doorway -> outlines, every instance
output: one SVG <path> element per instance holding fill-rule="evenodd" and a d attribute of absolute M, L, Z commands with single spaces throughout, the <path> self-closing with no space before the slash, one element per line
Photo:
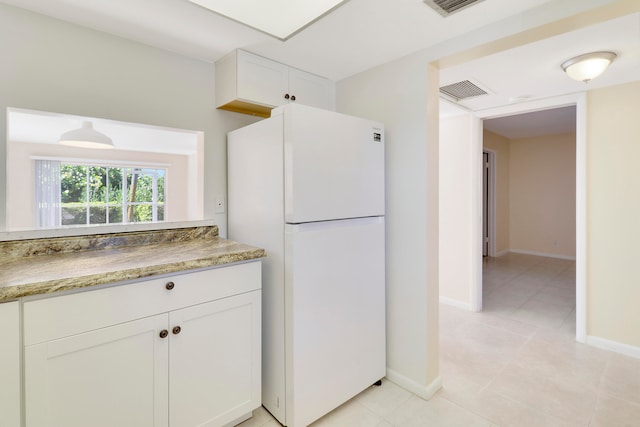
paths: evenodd
<path fill-rule="evenodd" d="M 535 111 L 545 110 L 572 105 L 576 105 L 575 146 L 575 231 L 575 259 L 576 341 L 585 342 L 586 338 L 586 199 L 586 121 L 585 94 L 580 94 L 559 97 L 547 100 L 503 107 L 476 113 L 475 117 L 482 123 L 482 120 Z M 481 185 L 477 185 L 478 203 L 477 208 L 481 217 L 484 210 Z M 478 272 L 478 280 L 473 284 L 478 287 L 474 294 L 482 297 L 482 266 Z M 479 234 L 476 259 L 482 260 L 483 237 Z M 482 164 L 484 157 L 482 151 L 478 149 L 478 165 Z M 483 169 L 479 168 L 478 175 L 478 181 L 483 182 L 481 175 Z M 482 136 L 479 136 L 477 143 L 482 148 Z M 502 254 L 502 247 L 498 246 L 496 250 L 497 254 Z M 471 304 L 479 308 L 476 301 Z M 494 240 L 501 241 L 499 237 Z"/>
<path fill-rule="evenodd" d="M 481 168 L 482 172 L 482 241 L 482 254 L 483 258 L 495 256 L 495 184 L 496 152 L 487 148 L 483 148 L 483 155 Z"/>

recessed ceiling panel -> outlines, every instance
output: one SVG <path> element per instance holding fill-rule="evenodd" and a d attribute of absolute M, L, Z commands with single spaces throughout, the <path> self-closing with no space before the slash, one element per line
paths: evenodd
<path fill-rule="evenodd" d="M 294 34 L 348 0 L 272 0 L 268 1 L 260 0 L 188 0 L 214 12 L 283 40 L 285 40 Z"/>

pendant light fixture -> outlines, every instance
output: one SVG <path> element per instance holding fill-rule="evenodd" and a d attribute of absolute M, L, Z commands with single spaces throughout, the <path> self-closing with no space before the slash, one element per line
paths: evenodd
<path fill-rule="evenodd" d="M 570 59 L 561 64 L 561 68 L 572 78 L 579 81 L 587 82 L 597 77 L 603 73 L 614 60 L 617 56 L 614 52 L 602 51 L 600 52 L 596 52 L 584 54 Z"/>
<path fill-rule="evenodd" d="M 81 128 L 72 130 L 64 133 L 60 136 L 59 144 L 70 146 L 85 148 L 106 149 L 114 148 L 113 140 L 106 135 L 97 131 L 93 128 L 92 122 L 88 121 L 84 121 Z"/>

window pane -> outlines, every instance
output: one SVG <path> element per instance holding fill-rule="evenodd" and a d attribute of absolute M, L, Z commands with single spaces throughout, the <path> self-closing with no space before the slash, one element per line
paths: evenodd
<path fill-rule="evenodd" d="M 119 168 L 108 168 L 108 180 L 109 198 L 109 202 L 112 203 L 121 204 L 123 195 L 122 192 L 122 181 L 123 169 Z M 121 219 L 121 212 L 120 217 Z"/>
<path fill-rule="evenodd" d="M 105 204 L 90 204 L 90 224 L 107 224 L 106 212 L 106 208 L 107 209 Z"/>
<path fill-rule="evenodd" d="M 128 222 L 149 222 L 153 220 L 152 213 L 153 215 L 153 206 L 150 204 L 139 204 L 135 205 L 132 205 L 128 208 L 131 210 L 131 216 Z"/>
<path fill-rule="evenodd" d="M 86 202 L 86 174 L 87 168 L 85 166 L 61 165 L 61 203 Z"/>
<path fill-rule="evenodd" d="M 158 170 L 157 188 L 158 194 L 158 202 L 164 202 L 165 200 L 164 182 L 165 180 L 165 171 L 163 170 Z M 158 219 L 160 220 L 160 216 Z"/>
<path fill-rule="evenodd" d="M 123 223 L 122 207 L 121 205 L 119 206 L 110 205 L 108 208 L 109 219 L 109 223 Z"/>
<path fill-rule="evenodd" d="M 89 192 L 90 190 L 89 201 L 92 203 L 106 203 L 107 199 L 107 169 L 104 167 L 92 166 L 88 168 L 89 172 L 89 177 L 90 181 Z"/>
<path fill-rule="evenodd" d="M 154 176 L 153 172 L 149 173 L 149 170 L 139 169 L 135 169 L 130 172 L 130 177 L 126 180 L 132 184 L 130 184 L 129 193 L 129 201 L 134 202 L 153 203 L 153 180 Z"/>
<path fill-rule="evenodd" d="M 61 205 L 61 225 L 74 225 L 87 224 L 86 211 L 87 213 L 86 204 L 82 203 L 65 203 Z"/>

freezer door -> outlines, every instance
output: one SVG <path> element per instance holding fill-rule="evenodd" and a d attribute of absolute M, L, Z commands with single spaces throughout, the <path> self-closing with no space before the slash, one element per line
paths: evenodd
<path fill-rule="evenodd" d="M 286 425 L 290 427 L 306 426 L 343 403 L 385 376 L 386 363 L 385 350 L 385 278 L 384 219 L 380 217 L 354 220 L 347 220 L 285 226 L 285 261 L 286 377 Z"/>
<path fill-rule="evenodd" d="M 285 209 L 286 223 L 302 223 L 316 221 L 384 215 L 384 127 L 379 123 L 329 111 L 291 103 L 283 108 L 284 115 Z"/>

